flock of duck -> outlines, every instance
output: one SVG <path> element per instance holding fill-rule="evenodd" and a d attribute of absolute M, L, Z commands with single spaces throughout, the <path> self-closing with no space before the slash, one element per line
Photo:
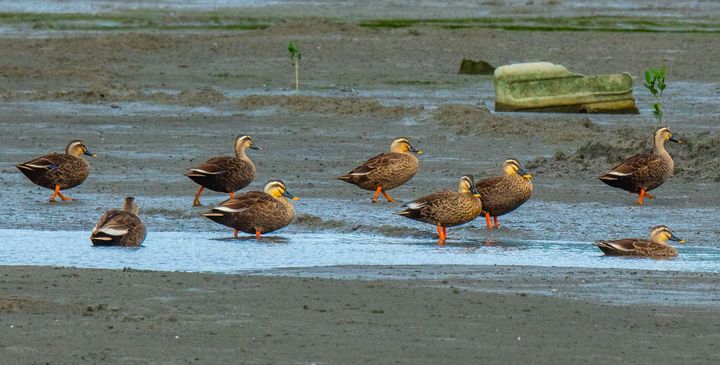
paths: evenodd
<path fill-rule="evenodd" d="M 241 232 L 253 234 L 258 238 L 263 234 L 275 231 L 290 224 L 296 214 L 291 200 L 297 200 L 282 180 L 269 180 L 263 190 L 234 194 L 249 185 L 255 178 L 256 168 L 246 153 L 247 149 L 259 150 L 249 135 L 237 136 L 234 144 L 235 156 L 214 157 L 196 167 L 188 169 L 185 175 L 199 185 L 192 205 L 201 206 L 200 197 L 205 189 L 229 194 L 229 198 L 202 214 L 208 219 L 231 228 L 235 237 Z M 507 159 L 503 166 L 503 174 L 475 182 L 472 175 L 464 175 L 460 179 L 457 191 L 444 190 L 421 197 L 404 205 L 398 215 L 436 226 L 440 244 L 444 244 L 447 238 L 447 228 L 465 224 L 484 214 L 488 230 L 499 227 L 498 217 L 513 211 L 530 199 L 533 189 L 532 176 L 523 170 L 516 159 Z M 600 180 L 609 185 L 638 195 L 637 204 L 643 205 L 643 198 L 654 198 L 649 192 L 662 184 L 674 173 L 674 162 L 664 147 L 665 141 L 678 142 L 667 127 L 661 127 L 654 131 L 652 152 L 632 156 L 600 176 Z M 394 199 L 387 192 L 408 182 L 418 172 L 420 150 L 412 146 L 407 138 L 397 138 L 392 141 L 389 151 L 373 157 L 338 179 L 374 192 L 372 203 L 377 202 L 381 193 L 389 203 Z M 68 144 L 64 154 L 54 153 L 42 156 L 16 166 L 31 182 L 54 191 L 49 200 L 54 203 L 58 197 L 63 201 L 74 200 L 61 192 L 79 185 L 89 176 L 89 164 L 81 155 L 94 156 L 81 140 L 73 140 Z M 146 228 L 138 215 L 139 209 L 134 197 L 126 197 L 120 209 L 109 210 L 100 217 L 90 236 L 93 245 L 138 246 L 145 240 Z M 658 257 L 678 256 L 678 252 L 668 241 L 682 242 L 667 226 L 656 226 L 651 230 L 650 239 L 630 238 L 611 241 L 599 241 L 594 244 L 608 255 L 628 255 Z"/>

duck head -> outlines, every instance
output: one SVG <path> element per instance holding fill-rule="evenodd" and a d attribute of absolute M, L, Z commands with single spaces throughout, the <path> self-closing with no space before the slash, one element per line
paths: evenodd
<path fill-rule="evenodd" d="M 650 238 L 653 242 L 661 244 L 667 244 L 668 240 L 677 242 L 682 244 L 686 242 L 686 241 L 675 236 L 672 232 L 668 227 L 663 225 L 659 225 L 651 229 Z"/>
<path fill-rule="evenodd" d="M 390 149 L 391 152 L 401 153 L 414 152 L 412 153 L 423 154 L 422 150 L 416 148 L 411 145 L 407 138 L 401 137 L 394 139 L 391 144 Z"/>
<path fill-rule="evenodd" d="M 83 154 L 92 157 L 96 157 L 96 155 L 90 152 L 82 140 L 73 140 L 67 145 L 66 150 L 66 154 L 78 157 Z"/>
<path fill-rule="evenodd" d="M 509 159 L 504 162 L 503 168 L 505 175 L 511 176 L 512 175 L 519 175 L 528 180 L 532 179 L 532 175 L 523 169 L 517 159 Z"/>
<path fill-rule="evenodd" d="M 472 195 L 476 198 L 480 198 L 481 196 L 476 187 L 474 181 L 474 177 L 471 175 L 465 175 L 461 177 L 459 184 L 459 192 Z"/>
<path fill-rule="evenodd" d="M 676 143 L 682 143 L 681 141 L 674 138 L 672 134 L 672 133 L 668 127 L 663 126 L 657 129 L 654 134 L 654 143 L 655 145 L 662 144 L 666 141 L 668 141 Z"/>
<path fill-rule="evenodd" d="M 235 151 L 237 156 L 241 156 L 244 155 L 244 151 L 248 148 L 256 150 L 261 150 L 261 148 L 255 145 L 253 139 L 248 135 L 241 135 L 236 137 L 235 144 Z"/>
<path fill-rule="evenodd" d="M 299 198 L 288 192 L 286 186 L 284 182 L 280 180 L 271 180 L 266 183 L 264 188 L 264 192 L 276 198 L 285 197 L 292 200 L 299 200 Z"/>
<path fill-rule="evenodd" d="M 134 197 L 126 197 L 124 200 L 122 207 L 122 210 L 129 212 L 133 214 L 138 215 L 139 211 L 139 207 Z"/>

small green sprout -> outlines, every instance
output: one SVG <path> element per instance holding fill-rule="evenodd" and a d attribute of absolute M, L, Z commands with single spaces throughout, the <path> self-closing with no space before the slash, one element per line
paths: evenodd
<path fill-rule="evenodd" d="M 299 89 L 299 63 L 302 57 L 302 53 L 298 46 L 294 42 L 289 42 L 288 47 L 289 54 L 291 62 L 294 67 L 295 71 L 295 81 L 296 93 Z"/>
<path fill-rule="evenodd" d="M 656 99 L 656 101 L 653 105 L 653 113 L 659 124 L 663 124 L 663 112 L 660 100 L 666 88 L 666 81 L 665 79 L 666 69 L 664 64 L 659 69 L 653 68 L 646 70 L 645 75 L 645 81 L 644 85 Z"/>

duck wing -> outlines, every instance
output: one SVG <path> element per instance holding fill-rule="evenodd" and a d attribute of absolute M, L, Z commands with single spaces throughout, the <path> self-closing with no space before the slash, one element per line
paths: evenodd
<path fill-rule="evenodd" d="M 628 158 L 616 166 L 600 177 L 601 180 L 608 181 L 624 180 L 633 175 L 646 169 L 651 165 L 661 160 L 661 157 L 654 154 L 646 153 L 648 154 L 640 154 L 632 156 Z"/>
<path fill-rule="evenodd" d="M 221 157 L 215 157 L 208 160 L 196 167 L 188 169 L 185 174 L 186 176 L 193 177 L 200 177 L 215 176 L 227 174 L 232 160 L 234 158 L 230 157 L 223 156 Z"/>
<path fill-rule="evenodd" d="M 453 208 L 454 196 L 455 192 L 448 190 L 443 190 L 417 199 L 402 206 L 406 208 L 406 209 L 396 214 L 415 220 L 426 221 L 429 219 L 433 219 L 438 212 Z"/>
<path fill-rule="evenodd" d="M 345 175 L 338 177 L 338 179 L 352 182 L 372 179 L 374 174 L 393 164 L 393 163 L 401 158 L 400 154 L 390 152 L 386 152 L 375 156 L 369 159 L 365 162 L 351 171 L 351 172 Z"/>
<path fill-rule="evenodd" d="M 94 228 L 90 236 L 91 241 L 96 245 L 108 244 L 115 243 L 120 240 L 126 235 L 135 229 L 137 226 L 142 224 L 140 218 L 136 215 L 129 212 L 117 209 L 112 209 L 103 214 Z"/>
<path fill-rule="evenodd" d="M 251 217 L 260 211 L 272 210 L 277 203 L 276 199 L 266 193 L 259 191 L 250 191 L 224 201 L 219 205 L 204 213 L 203 215 L 211 219 L 214 217 L 225 217 L 231 215 L 238 219 L 246 217 Z"/>

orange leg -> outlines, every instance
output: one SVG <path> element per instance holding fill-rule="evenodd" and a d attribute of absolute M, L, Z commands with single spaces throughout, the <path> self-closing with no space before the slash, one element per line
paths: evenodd
<path fill-rule="evenodd" d="M 199 199 L 204 189 L 204 187 L 202 186 L 200 186 L 196 194 L 193 202 L 193 206 L 201 206 L 200 200 Z"/>
<path fill-rule="evenodd" d="M 498 228 L 500 227 L 499 223 L 498 218 L 496 215 L 495 217 L 493 217 L 495 227 Z"/>
<path fill-rule="evenodd" d="M 372 203 L 376 203 L 380 194 L 381 190 L 382 192 L 382 187 L 380 186 L 379 185 L 376 189 L 374 196 L 372 200 Z"/>
<path fill-rule="evenodd" d="M 73 198 L 63 195 L 60 191 L 60 186 L 56 185 L 53 193 L 49 199 L 50 202 L 54 202 L 56 201 L 56 197 L 60 197 L 62 201 L 69 201 L 74 200 Z"/>
<path fill-rule="evenodd" d="M 447 238 L 447 227 L 442 227 L 443 235 L 443 240 L 444 242 Z"/>
<path fill-rule="evenodd" d="M 385 191 L 381 191 L 381 192 L 388 202 L 393 203 L 394 201 L 392 197 Z"/>
<path fill-rule="evenodd" d="M 238 236 L 239 231 L 236 229 L 234 229 L 233 233 L 233 237 L 235 238 L 239 237 Z"/>
<path fill-rule="evenodd" d="M 235 196 L 235 192 L 229 192 L 229 196 L 230 198 L 234 198 Z"/>
<path fill-rule="evenodd" d="M 438 224 L 437 228 L 439 239 L 438 238 L 438 243 L 439 245 L 443 245 L 445 242 L 446 237 L 445 234 L 445 228 L 439 225 Z"/>
<path fill-rule="evenodd" d="M 256 239 L 260 239 L 261 237 L 261 233 L 257 228 L 255 232 Z"/>
<path fill-rule="evenodd" d="M 637 205 L 644 205 L 643 202 L 643 198 L 645 197 L 646 193 L 645 189 L 641 189 L 639 195 L 639 197 L 637 201 Z"/>
<path fill-rule="evenodd" d="M 487 211 L 485 214 L 487 228 L 490 229 L 494 228 L 493 227 L 493 225 L 491 221 L 490 215 Z"/>
<path fill-rule="evenodd" d="M 55 202 L 60 190 L 60 186 L 58 185 L 56 185 L 53 193 L 49 199 L 50 202 Z"/>

